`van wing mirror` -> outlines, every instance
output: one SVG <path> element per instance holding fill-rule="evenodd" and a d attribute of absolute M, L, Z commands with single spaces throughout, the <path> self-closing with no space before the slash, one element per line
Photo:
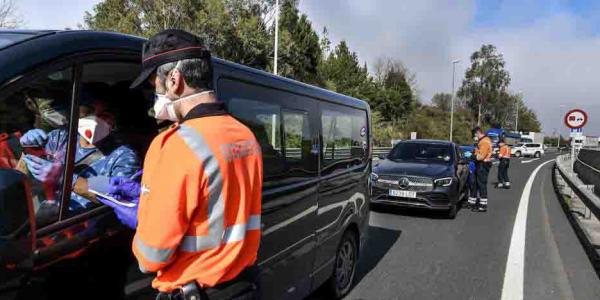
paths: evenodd
<path fill-rule="evenodd" d="M 19 171 L 10 169 L 0 169 L 0 283 L 10 278 L 12 272 L 32 268 L 31 264 L 35 239 L 35 218 L 32 198 L 30 191 L 30 181 L 28 177 Z"/>

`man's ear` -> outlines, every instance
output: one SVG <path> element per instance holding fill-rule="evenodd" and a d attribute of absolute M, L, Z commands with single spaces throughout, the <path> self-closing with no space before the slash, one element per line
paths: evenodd
<path fill-rule="evenodd" d="M 170 78 L 172 86 L 174 89 L 176 94 L 178 94 L 178 95 L 182 94 L 185 89 L 185 82 L 183 76 L 183 75 L 178 69 L 174 69 Z"/>

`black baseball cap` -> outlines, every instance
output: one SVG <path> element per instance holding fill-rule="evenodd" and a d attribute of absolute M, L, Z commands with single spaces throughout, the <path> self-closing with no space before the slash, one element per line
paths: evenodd
<path fill-rule="evenodd" d="M 204 58 L 209 59 L 211 55 L 209 50 L 205 46 L 200 38 L 192 34 L 182 30 L 173 29 L 169 29 L 160 32 L 153 36 L 143 45 L 142 62 L 142 69 L 141 73 L 131 85 L 130 88 L 135 88 L 147 80 L 152 73 L 160 66 L 170 62 L 174 62 L 185 59 L 198 58 Z"/>

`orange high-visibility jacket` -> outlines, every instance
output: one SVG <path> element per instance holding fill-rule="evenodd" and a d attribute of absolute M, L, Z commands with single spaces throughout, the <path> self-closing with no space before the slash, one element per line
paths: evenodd
<path fill-rule="evenodd" d="M 247 127 L 225 112 L 224 103 L 200 104 L 192 110 L 181 124 L 177 124 L 157 136 L 153 141 L 146 155 L 138 215 L 138 225 L 132 247 L 141 270 L 145 272 L 158 272 L 152 287 L 164 292 L 171 291 L 193 281 L 204 287 L 209 287 L 233 279 L 245 268 L 255 263 L 261 235 L 262 156 L 260 147 L 253 134 Z"/>
<path fill-rule="evenodd" d="M 500 150 L 499 157 L 502 158 L 507 158 L 507 159 L 511 158 L 511 148 L 507 145 L 506 144 L 501 147 L 500 146 Z"/>
<path fill-rule="evenodd" d="M 480 140 L 479 141 L 476 149 L 477 161 L 482 161 L 487 162 L 491 161 L 493 147 L 492 149 L 492 143 L 491 139 L 487 136 L 485 136 Z"/>

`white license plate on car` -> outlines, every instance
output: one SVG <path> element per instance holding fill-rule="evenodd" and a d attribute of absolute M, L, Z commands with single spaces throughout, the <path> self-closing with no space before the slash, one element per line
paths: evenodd
<path fill-rule="evenodd" d="M 416 196 L 417 196 L 415 191 L 411 191 L 395 190 L 391 189 L 390 191 L 389 189 L 389 195 L 395 197 L 412 198 L 416 198 Z"/>

